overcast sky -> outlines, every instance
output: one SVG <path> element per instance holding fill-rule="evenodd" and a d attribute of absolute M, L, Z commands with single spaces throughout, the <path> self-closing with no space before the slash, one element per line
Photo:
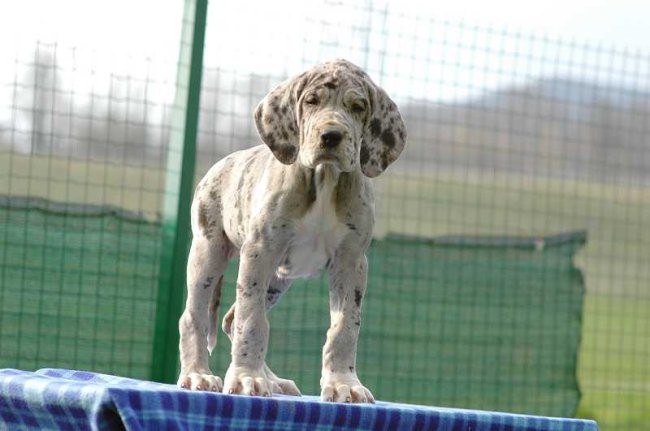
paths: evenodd
<path fill-rule="evenodd" d="M 522 57 L 521 53 L 541 51 L 545 59 L 571 59 L 580 53 L 568 48 L 554 52 L 557 44 L 545 42 L 547 38 L 581 46 L 586 43 L 595 50 L 615 48 L 619 52 L 644 53 L 635 65 L 615 65 L 614 71 L 641 68 L 633 77 L 620 77 L 611 72 L 602 73 L 604 63 L 615 63 L 618 59 L 586 55 L 580 73 L 595 79 L 629 80 L 633 86 L 649 80 L 646 73 L 650 46 L 650 1 L 617 0 L 547 0 L 543 2 L 526 2 L 519 0 L 459 0 L 439 2 L 407 0 L 374 2 L 371 17 L 365 12 L 369 1 L 287 1 L 215 0 L 210 2 L 205 57 L 206 65 L 285 76 L 300 71 L 308 64 L 336 56 L 344 56 L 373 71 L 382 70 L 381 84 L 407 97 L 456 98 L 471 94 L 474 86 L 488 88 L 563 71 Z M 137 75 L 153 74 L 159 80 L 174 78 L 183 1 L 157 0 L 22 0 L 4 2 L 0 8 L 0 81 L 4 86 L 0 98 L 8 99 L 8 88 L 20 73 L 21 64 L 32 60 L 34 41 L 53 42 L 64 48 L 79 47 L 74 53 L 62 52 L 57 60 L 68 73 L 67 80 L 80 91 L 91 86 L 97 91 L 102 70 Z M 93 71 L 94 76 L 70 75 L 70 69 Z M 475 27 L 495 32 L 474 31 Z"/>
<path fill-rule="evenodd" d="M 77 44 L 145 52 L 156 52 L 174 42 L 179 21 L 178 17 L 183 3 L 175 0 L 113 0 L 109 1 L 87 0 L 22 0 L 4 2 L 0 8 L 0 33 L 3 46 L 14 42 L 18 36 L 30 38 L 57 39 Z M 424 16 L 461 21 L 471 24 L 487 25 L 566 38 L 615 46 L 646 49 L 650 48 L 650 2 L 642 0 L 548 0 L 541 2 L 526 2 L 519 0 L 459 0 L 440 2 L 409 0 L 390 1 L 389 9 Z M 328 18 L 335 18 L 340 9 L 353 4 L 366 5 L 367 1 L 290 1 L 286 0 L 260 1 L 243 0 L 235 1 L 213 1 L 209 3 L 214 20 L 221 16 L 229 25 L 222 30 L 239 38 L 253 32 L 277 33 L 286 31 L 295 33 L 292 28 L 302 15 L 328 15 L 327 8 L 333 12 Z M 237 20 L 232 13 L 251 14 L 255 16 L 253 25 L 246 25 L 247 20 Z M 338 16 L 338 20 L 345 20 L 345 16 Z"/>

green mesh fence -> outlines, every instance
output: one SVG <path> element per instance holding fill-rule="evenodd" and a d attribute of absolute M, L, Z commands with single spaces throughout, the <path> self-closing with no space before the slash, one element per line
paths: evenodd
<path fill-rule="evenodd" d="M 580 397 L 576 373 L 576 365 L 580 339 L 584 284 L 582 274 L 573 264 L 573 256 L 585 243 L 585 233 L 571 233 L 558 236 L 534 238 L 482 237 L 446 237 L 427 239 L 391 235 L 373 242 L 369 255 L 369 287 L 364 304 L 358 363 L 359 375 L 378 398 L 405 402 L 501 410 L 572 417 Z M 271 331 L 269 365 L 279 374 L 294 379 L 306 393 L 319 393 L 321 349 L 329 323 L 327 277 L 310 281 L 297 282 L 270 313 Z M 213 359 L 214 369 L 223 372 L 229 363 L 229 342 L 223 334 Z M 224 305 L 233 301 L 236 264 L 225 275 Z"/>
<path fill-rule="evenodd" d="M 373 242 L 369 255 L 370 274 L 358 359 L 359 374 L 379 399 L 573 417 L 579 398 L 576 364 L 580 336 L 584 287 L 582 275 L 573 264 L 573 255 L 586 241 L 583 233 L 544 238 L 449 237 L 429 240 L 392 235 Z M 62 366 L 147 378 L 151 375 L 153 339 L 160 258 L 160 226 L 114 208 L 64 206 L 41 200 L 7 199 L 0 202 L 0 236 L 6 245 L 0 252 L 0 279 L 3 285 L 0 333 L 0 365 L 29 369 Z M 276 372 L 296 380 L 304 393 L 318 393 L 321 349 L 329 323 L 327 284 L 325 278 L 296 283 L 271 314 L 272 327 L 269 360 Z M 230 343 L 222 333 L 213 360 L 213 369 L 222 375 L 229 364 Z M 224 304 L 233 302 L 238 264 L 232 263 L 225 277 Z"/>
<path fill-rule="evenodd" d="M 0 69 L 0 367 L 36 368 L 58 366 L 172 381 L 176 364 L 176 324 L 182 302 L 187 207 L 192 183 L 225 154 L 260 142 L 251 119 L 256 104 L 276 84 L 321 61 L 342 56 L 363 67 L 397 102 L 409 130 L 409 143 L 401 158 L 374 182 L 378 197 L 376 233 L 370 257 L 370 281 L 360 341 L 359 368 L 363 380 L 381 399 L 595 418 L 603 431 L 641 430 L 650 422 L 650 265 L 650 83 L 650 57 L 647 52 L 438 18 L 428 9 L 378 0 L 343 2 L 214 2 L 208 8 L 204 51 L 195 25 L 195 0 L 157 3 L 155 15 L 140 3 L 127 13 L 112 4 L 98 2 L 98 11 L 78 11 L 82 18 L 64 22 L 68 14 L 55 15 L 62 30 L 84 23 L 94 31 L 59 39 L 46 32 L 17 38 L 4 33 Z M 272 312 L 270 365 L 280 374 L 297 379 L 305 392 L 317 392 L 321 350 L 328 318 L 327 284 L 321 279 L 297 283 Z M 227 365 L 229 343 L 222 337 L 210 363 L 222 375 Z M 224 290 L 224 305 L 233 299 L 232 285 Z M 227 283 L 235 282 L 234 264 L 227 273 Z"/>
<path fill-rule="evenodd" d="M 0 367 L 10 367 L 30 370 L 47 367 L 71 367 L 146 378 L 151 376 L 153 330 L 160 258 L 160 224 L 141 221 L 137 216 L 115 208 L 105 208 L 53 203 L 45 200 L 0 198 L 0 281 Z"/>

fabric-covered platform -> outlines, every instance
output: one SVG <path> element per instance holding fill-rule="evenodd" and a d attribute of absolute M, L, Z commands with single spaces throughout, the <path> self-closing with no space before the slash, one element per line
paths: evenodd
<path fill-rule="evenodd" d="M 0 371 L 0 430 L 43 429 L 158 430 L 162 429 L 279 430 L 295 429 L 324 430 L 403 430 L 542 431 L 596 431 L 598 426 L 592 421 L 541 417 L 380 402 L 373 405 L 357 405 L 320 402 L 317 397 L 307 396 L 300 397 L 274 396 L 270 398 L 236 396 L 181 390 L 175 386 L 87 372 L 57 369 L 44 369 L 34 372 L 5 369 Z"/>

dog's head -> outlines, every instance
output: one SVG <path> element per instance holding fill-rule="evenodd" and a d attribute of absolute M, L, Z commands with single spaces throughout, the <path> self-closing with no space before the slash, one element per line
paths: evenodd
<path fill-rule="evenodd" d="M 312 168 L 321 163 L 333 163 L 343 171 L 350 172 L 360 167 L 367 177 L 376 177 L 391 163 L 397 159 L 405 146 L 406 138 L 406 128 L 395 104 L 380 87 L 376 86 L 364 71 L 346 60 L 333 60 L 319 65 L 290 80 L 284 82 L 274 89 L 260 102 L 255 112 L 255 121 L 260 136 L 281 163 L 290 164 L 298 161 L 301 165 Z"/>

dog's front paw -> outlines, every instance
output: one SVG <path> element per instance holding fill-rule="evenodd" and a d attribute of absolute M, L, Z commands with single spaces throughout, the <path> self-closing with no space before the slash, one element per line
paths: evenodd
<path fill-rule="evenodd" d="M 363 403 L 374 403 L 375 400 L 371 392 L 362 384 L 354 373 L 330 373 L 323 376 L 321 380 L 321 400 L 325 402 Z"/>
<path fill-rule="evenodd" d="M 177 384 L 179 387 L 194 390 L 220 392 L 223 387 L 222 380 L 209 372 L 195 372 L 181 373 Z"/>
<path fill-rule="evenodd" d="M 274 384 L 267 377 L 263 368 L 258 369 L 241 366 L 233 366 L 232 363 L 225 374 L 223 392 L 229 394 L 257 395 L 258 396 L 271 396 L 271 390 Z"/>
<path fill-rule="evenodd" d="M 264 368 L 264 372 L 268 380 L 271 384 L 271 389 L 273 393 L 283 394 L 286 395 L 301 396 L 301 392 L 293 380 L 286 379 L 278 377 L 265 363 Z"/>

